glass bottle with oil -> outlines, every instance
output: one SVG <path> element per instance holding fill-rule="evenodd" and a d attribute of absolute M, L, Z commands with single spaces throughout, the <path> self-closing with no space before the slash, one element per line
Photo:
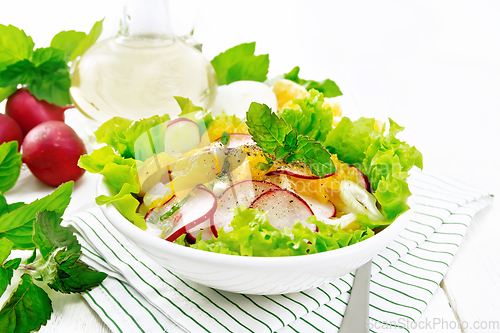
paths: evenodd
<path fill-rule="evenodd" d="M 99 41 L 89 49 L 75 65 L 72 75 L 72 86 L 70 90 L 75 106 L 86 115 L 101 124 L 114 116 L 118 116 L 130 119 L 139 119 L 156 115 L 168 114 L 172 117 L 177 116 L 181 111 L 173 96 L 179 96 L 191 99 L 195 105 L 209 109 L 215 98 L 217 84 L 214 71 L 210 63 L 196 47 L 184 38 L 178 38 L 173 34 L 169 19 L 168 0 L 125 0 L 118 36 Z"/>

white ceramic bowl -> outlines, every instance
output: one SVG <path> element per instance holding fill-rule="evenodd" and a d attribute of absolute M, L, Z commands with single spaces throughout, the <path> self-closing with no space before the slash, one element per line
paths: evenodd
<path fill-rule="evenodd" d="M 160 264 L 183 278 L 211 287 L 232 292 L 248 294 L 279 294 L 297 292 L 320 286 L 357 269 L 372 258 L 383 249 L 401 232 L 409 217 L 409 211 L 402 215 L 388 227 L 372 237 L 359 243 L 346 247 L 326 252 L 308 255 L 287 257 L 252 257 L 238 256 L 207 252 L 186 247 L 166 241 L 141 230 L 123 217 L 112 204 L 100 207 L 107 219 L 121 232 Z M 98 195 L 112 195 L 108 187 L 101 179 L 97 185 Z"/>

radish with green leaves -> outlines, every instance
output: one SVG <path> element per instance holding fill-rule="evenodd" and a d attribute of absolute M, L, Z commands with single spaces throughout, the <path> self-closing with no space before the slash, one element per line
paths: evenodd
<path fill-rule="evenodd" d="M 98 38 L 102 30 L 102 21 L 98 21 L 87 36 L 85 32 L 69 31 L 63 31 L 54 36 L 49 47 L 34 49 L 34 43 L 31 37 L 26 35 L 24 31 L 11 25 L 7 26 L 0 24 L 0 102 L 7 98 L 6 113 L 16 121 L 25 135 L 34 127 L 42 122 L 55 120 L 64 121 L 64 112 L 71 103 L 69 90 L 71 85 L 70 74 L 70 65 L 90 47 Z M 19 85 L 23 87 L 18 90 Z"/>

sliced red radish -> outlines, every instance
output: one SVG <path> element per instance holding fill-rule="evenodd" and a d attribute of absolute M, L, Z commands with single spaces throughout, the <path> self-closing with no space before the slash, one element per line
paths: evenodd
<path fill-rule="evenodd" d="M 308 217 L 313 216 L 313 212 L 309 206 L 301 197 L 290 191 L 282 189 L 275 189 L 267 192 L 255 199 L 249 207 L 252 208 L 267 212 L 267 218 L 271 225 L 278 229 L 282 229 L 286 227 L 292 228 L 295 223 L 300 222 L 314 231 L 318 231 L 316 225 L 304 223 Z"/>
<path fill-rule="evenodd" d="M 217 199 L 212 192 L 203 187 L 197 187 L 194 192 L 194 195 L 177 211 L 167 219 L 164 222 L 166 226 L 164 234 L 165 239 L 172 242 L 175 241 L 178 237 L 211 218 L 217 209 Z"/>
<path fill-rule="evenodd" d="M 336 173 L 332 173 L 326 174 L 322 177 L 319 177 L 311 173 L 309 169 L 306 169 L 302 167 L 296 167 L 286 168 L 280 167 L 279 169 L 271 171 L 267 173 L 266 172 L 266 176 L 280 175 L 282 174 L 302 179 L 321 179 L 329 177 L 335 174 Z"/>
<path fill-rule="evenodd" d="M 158 226 L 160 223 L 160 217 L 170 210 L 178 201 L 175 195 L 166 202 L 164 204 L 154 208 L 150 209 L 146 215 L 145 216 L 145 222 L 150 223 Z"/>
<path fill-rule="evenodd" d="M 202 240 L 206 240 L 210 239 L 215 236 L 212 232 L 211 223 L 212 218 L 209 219 L 199 224 L 188 231 L 186 233 L 186 241 L 191 244 L 194 244 L 199 234 L 202 233 Z"/>
<path fill-rule="evenodd" d="M 233 209 L 237 207 L 244 206 L 248 208 L 255 199 L 265 193 L 272 190 L 281 189 L 276 185 L 268 182 L 251 180 L 246 180 L 233 185 L 226 190 L 224 192 L 218 200 L 219 206 L 214 216 L 214 227 L 217 229 L 230 224 L 234 217 Z"/>
<path fill-rule="evenodd" d="M 182 154 L 191 150 L 199 144 L 201 140 L 199 128 L 197 124 L 193 121 L 185 118 L 179 118 L 170 122 L 167 126 L 165 133 L 164 145 L 165 147 L 165 153 L 172 156 L 180 157 Z"/>
<path fill-rule="evenodd" d="M 335 217 L 336 212 L 336 208 L 334 204 L 333 203 L 329 201 L 326 203 L 324 203 L 314 198 L 307 196 L 301 196 L 302 199 L 307 202 L 307 203 L 313 212 L 317 219 L 322 221 Z"/>
<path fill-rule="evenodd" d="M 240 146 L 253 144 L 255 143 L 252 138 L 252 135 L 243 133 L 229 133 L 229 140 L 225 146 L 228 148 L 235 148 Z M 218 139 L 214 141 L 221 141 L 221 138 Z"/>
<path fill-rule="evenodd" d="M 369 192 L 371 192 L 371 186 L 369 182 L 368 177 L 363 173 L 362 173 L 360 169 L 354 166 L 349 166 L 356 169 L 358 174 L 358 184 L 363 187 Z"/>

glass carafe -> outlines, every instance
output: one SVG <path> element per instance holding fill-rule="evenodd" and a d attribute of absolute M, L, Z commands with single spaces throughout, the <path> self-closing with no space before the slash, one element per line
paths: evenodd
<path fill-rule="evenodd" d="M 184 38 L 177 38 L 173 33 L 170 24 L 167 0 L 125 0 L 118 35 L 98 42 L 89 49 L 77 63 L 72 74 L 71 95 L 76 107 L 89 117 L 101 123 L 115 116 L 119 116 L 130 119 L 138 119 L 167 113 L 172 117 L 177 116 L 181 111 L 173 96 L 179 96 L 191 99 L 195 105 L 209 108 L 215 99 L 216 89 L 216 78 L 212 66 L 192 43 Z"/>

